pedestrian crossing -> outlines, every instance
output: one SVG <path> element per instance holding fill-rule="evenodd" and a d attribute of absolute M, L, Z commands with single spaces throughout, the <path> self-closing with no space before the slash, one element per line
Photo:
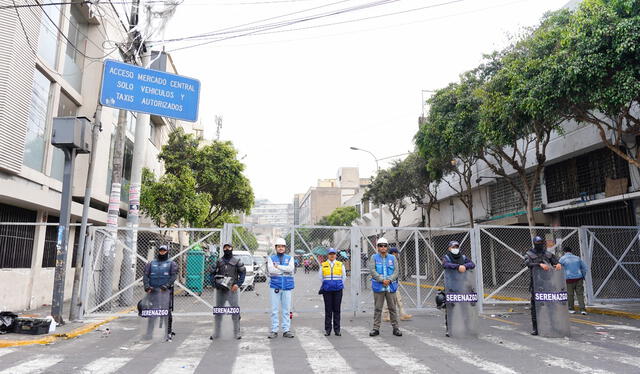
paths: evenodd
<path fill-rule="evenodd" d="M 223 338 L 213 341 L 209 340 L 209 329 L 196 328 L 179 333 L 173 342 L 141 342 L 132 337 L 127 344 L 117 346 L 102 357 L 90 357 L 90 349 L 81 350 L 93 344 L 104 344 L 107 340 L 98 338 L 89 342 L 78 339 L 70 341 L 66 345 L 30 348 L 31 354 L 22 354 L 19 349 L 0 349 L 0 374 L 69 373 L 146 373 L 169 374 L 194 373 L 274 374 L 281 372 L 282 362 L 292 363 L 291 373 L 301 372 L 319 374 L 366 373 L 438 373 L 448 370 L 453 373 L 474 372 L 496 374 L 509 374 L 537 371 L 533 363 L 538 363 L 552 372 L 568 372 L 602 374 L 611 372 L 630 373 L 640 371 L 640 358 L 636 355 L 624 354 L 613 349 L 571 339 L 549 339 L 533 336 L 512 326 L 493 325 L 477 339 L 451 339 L 430 331 L 423 331 L 414 325 L 403 328 L 404 337 L 395 337 L 388 332 L 377 337 L 369 337 L 369 328 L 361 324 L 343 326 L 343 337 L 325 337 L 320 329 L 308 325 L 295 328 L 295 339 L 267 339 L 268 328 L 244 326 L 242 340 Z M 62 369 L 65 360 L 81 351 L 87 356 L 86 360 L 73 367 Z M 225 370 L 217 371 L 216 363 L 229 362 Z M 358 362 L 357 353 L 363 358 Z"/>

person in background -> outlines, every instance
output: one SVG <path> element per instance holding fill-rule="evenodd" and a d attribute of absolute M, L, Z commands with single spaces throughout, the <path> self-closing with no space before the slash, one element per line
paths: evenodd
<path fill-rule="evenodd" d="M 407 321 L 405 320 L 410 320 L 413 316 L 410 314 L 405 313 L 404 307 L 401 296 L 401 292 L 395 292 L 396 300 L 397 310 L 400 316 L 400 320 Z M 400 258 L 398 249 L 395 246 L 389 249 L 388 253 L 396 258 L 398 262 Z M 388 323 L 390 320 L 388 305 L 386 305 L 383 314 L 383 320 Z"/>
<path fill-rule="evenodd" d="M 565 268 L 565 276 L 567 287 L 569 313 L 573 314 L 576 313 L 574 307 L 575 297 L 577 297 L 581 315 L 587 315 L 584 299 L 584 281 L 587 271 L 586 265 L 582 259 L 572 253 L 572 248 L 568 247 L 563 248 L 564 255 L 559 259 L 559 263 Z"/>
<path fill-rule="evenodd" d="M 328 251 L 327 260 L 321 264 L 319 275 L 322 282 L 320 293 L 323 297 L 325 306 L 325 336 L 329 336 L 333 328 L 335 336 L 341 336 L 340 326 L 341 306 L 344 284 L 346 281 L 346 270 L 342 262 L 337 260 L 337 251 L 331 247 Z"/>

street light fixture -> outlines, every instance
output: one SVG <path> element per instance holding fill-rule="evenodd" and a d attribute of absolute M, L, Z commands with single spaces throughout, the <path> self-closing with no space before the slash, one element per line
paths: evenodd
<path fill-rule="evenodd" d="M 362 151 L 368 153 L 374 158 L 376 165 L 377 174 L 379 174 L 380 170 L 379 165 L 379 159 L 371 152 L 367 150 L 356 147 L 351 146 L 350 149 L 356 151 Z M 382 236 L 383 218 L 382 204 L 379 204 L 378 209 L 379 209 L 380 221 L 381 234 Z"/>

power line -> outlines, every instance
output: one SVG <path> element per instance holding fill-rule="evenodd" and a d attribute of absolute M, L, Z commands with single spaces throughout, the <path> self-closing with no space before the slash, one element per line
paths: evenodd
<path fill-rule="evenodd" d="M 228 36 L 215 40 L 225 40 L 255 34 L 263 31 L 290 26 L 296 24 L 348 13 L 380 6 L 400 1 L 401 0 L 381 0 L 347 8 L 340 9 L 317 14 L 301 18 L 292 19 L 279 22 L 232 30 L 233 27 L 193 36 L 175 39 L 165 40 L 164 43 L 189 40 L 206 40 L 213 36 L 238 33 L 248 31 L 244 34 Z M 240 27 L 262 21 L 254 21 L 254 22 L 236 27 Z M 281 18 L 285 16 L 277 16 L 270 19 Z M 199 45 L 204 45 L 211 42 L 196 44 Z M 460 2 L 465 0 L 456 0 Z M 295 12 L 299 13 L 307 11 Z M 340 3 L 345 1 L 340 1 Z"/>
<path fill-rule="evenodd" d="M 8 9 L 29 8 L 36 7 L 40 7 L 43 5 L 36 4 L 21 4 L 19 5 L 14 2 L 16 1 L 12 1 L 13 5 L 8 5 L 0 6 L 0 10 Z M 80 1 L 76 2 L 62 2 L 48 3 L 44 4 L 44 6 L 66 5 L 75 4 L 83 4 L 92 3 L 92 1 Z"/>

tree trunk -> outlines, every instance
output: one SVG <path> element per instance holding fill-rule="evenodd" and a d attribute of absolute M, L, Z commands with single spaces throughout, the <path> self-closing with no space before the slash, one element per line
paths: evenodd
<path fill-rule="evenodd" d="M 528 224 L 531 227 L 536 226 L 536 224 L 534 216 L 534 192 L 532 191 L 528 191 L 527 197 L 526 212 L 527 216 Z M 534 181 L 534 185 L 535 187 L 535 183 Z"/>

